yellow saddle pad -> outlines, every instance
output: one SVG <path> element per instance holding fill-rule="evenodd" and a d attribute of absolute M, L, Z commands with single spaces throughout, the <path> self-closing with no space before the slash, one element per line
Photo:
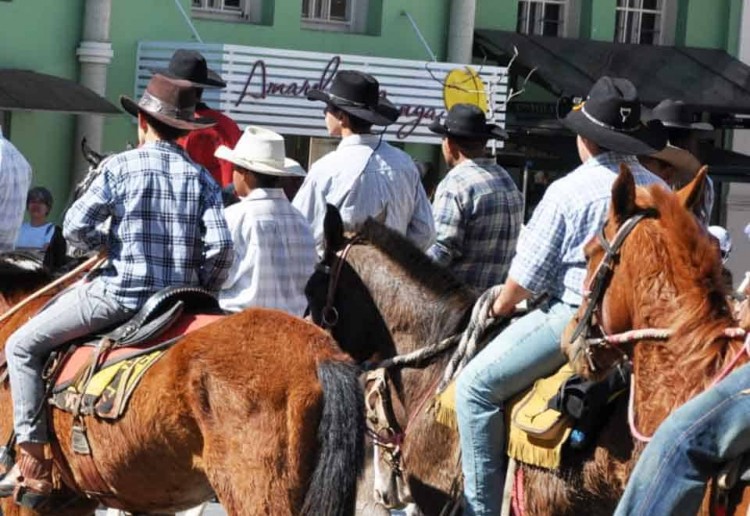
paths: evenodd
<path fill-rule="evenodd" d="M 63 410 L 73 412 L 81 396 L 81 413 L 85 415 L 95 415 L 107 419 L 117 419 L 123 414 L 128 402 L 140 380 L 146 372 L 167 350 L 162 349 L 128 359 L 123 360 L 106 367 L 96 373 L 83 391 L 83 384 L 88 373 L 88 368 L 83 370 L 78 376 L 66 389 L 53 393 L 50 403 Z"/>
<path fill-rule="evenodd" d="M 559 468 L 562 447 L 572 431 L 572 422 L 569 417 L 557 411 L 547 408 L 549 400 L 556 395 L 561 385 L 574 373 L 571 367 L 566 364 L 554 375 L 537 381 L 531 388 L 508 402 L 506 406 L 506 423 L 509 430 L 507 447 L 508 455 L 521 462 L 550 469 Z M 437 422 L 453 429 L 457 428 L 455 410 L 455 382 L 452 382 L 443 392 L 439 394 L 433 404 L 434 415 Z"/>

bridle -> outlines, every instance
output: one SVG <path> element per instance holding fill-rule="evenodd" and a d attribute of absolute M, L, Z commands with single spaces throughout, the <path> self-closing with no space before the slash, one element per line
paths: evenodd
<path fill-rule="evenodd" d="M 325 330 L 330 332 L 339 323 L 339 313 L 335 306 L 335 298 L 339 280 L 347 257 L 353 246 L 360 242 L 360 238 L 356 236 L 348 241 L 346 245 L 340 253 L 332 253 L 333 261 L 333 265 L 328 265 L 323 262 L 316 263 L 315 270 L 328 276 L 328 285 L 326 295 L 326 301 L 321 313 L 321 317 L 320 326 Z"/>
<path fill-rule="evenodd" d="M 583 313 L 570 338 L 570 344 L 574 343 L 581 337 L 583 346 L 578 349 L 584 351 L 592 371 L 597 371 L 593 360 L 590 347 L 593 340 L 599 343 L 608 343 L 607 334 L 602 325 L 601 310 L 606 289 L 609 284 L 623 245 L 626 239 L 640 222 L 646 218 L 654 216 L 649 212 L 640 212 L 627 219 L 618 229 L 611 243 L 605 235 L 605 224 L 598 230 L 596 236 L 604 251 L 604 256 L 595 271 L 584 290 L 584 301 L 586 305 Z M 595 326 L 605 338 L 601 339 L 590 339 L 590 332 Z"/>

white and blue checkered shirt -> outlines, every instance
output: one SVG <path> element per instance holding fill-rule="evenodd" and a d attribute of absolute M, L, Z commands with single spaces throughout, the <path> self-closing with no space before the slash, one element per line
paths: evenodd
<path fill-rule="evenodd" d="M 523 197 L 507 172 L 492 159 L 476 159 L 464 161 L 449 171 L 436 190 L 433 211 L 437 235 L 436 242 L 426 253 L 436 262 L 447 267 L 463 281 L 478 288 L 485 289 L 503 282 L 515 251 L 517 239 L 523 220 Z"/>
<path fill-rule="evenodd" d="M 253 306 L 279 309 L 301 317 L 307 305 L 304 289 L 309 278 L 313 272 L 317 257 L 314 238 L 309 224 L 299 211 L 292 206 L 281 189 L 256 189 L 239 202 L 226 209 L 226 216 L 235 248 L 235 260 L 220 294 L 220 305 L 225 310 L 235 312 Z"/>
<path fill-rule="evenodd" d="M 634 156 L 608 152 L 591 158 L 568 175 L 554 182 L 550 185 L 528 224 L 522 231 L 518 241 L 517 250 L 508 275 L 524 288 L 537 294 L 546 293 L 576 307 L 581 304 L 583 287 L 586 273 L 586 262 L 583 249 L 586 243 L 606 221 L 613 184 L 618 174 L 620 163 L 625 163 L 631 168 L 636 185 L 661 184 L 667 189 L 666 183 L 643 167 Z"/>
<path fill-rule="evenodd" d="M 160 141 L 146 144 L 139 148 L 121 153 L 104 163 L 102 171 L 89 188 L 72 206 L 65 217 L 64 236 L 76 247 L 94 251 L 106 245 L 109 259 L 98 280 L 103 281 L 106 292 L 127 308 L 137 309 L 154 293 L 167 286 L 200 286 L 217 293 L 227 275 L 233 259 L 232 242 L 223 211 L 220 188 L 204 168 L 190 160 L 185 151 L 173 143 Z M 111 217 L 110 229 L 106 234 L 102 232 L 102 223 Z"/>
<path fill-rule="evenodd" d="M 3 135 L 0 128 L 0 252 L 13 251 L 23 219 L 26 206 L 27 195 L 32 177 L 32 168 L 21 153 Z"/>

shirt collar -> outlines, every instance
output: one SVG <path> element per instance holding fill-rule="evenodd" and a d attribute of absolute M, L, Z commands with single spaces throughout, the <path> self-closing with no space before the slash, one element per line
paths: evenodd
<path fill-rule="evenodd" d="M 632 164 L 638 164 L 637 158 L 633 155 L 612 151 L 601 153 L 588 159 L 585 163 L 585 165 L 595 165 L 610 166 L 613 164 L 625 163 Z"/>
<path fill-rule="evenodd" d="M 373 147 L 379 143 L 381 136 L 373 134 L 353 134 L 342 139 L 338 146 L 338 149 L 349 146 L 360 145 L 367 145 Z"/>
<path fill-rule="evenodd" d="M 263 200 L 278 200 L 282 199 L 286 200 L 286 196 L 282 188 L 256 188 L 247 196 L 241 199 L 242 202 L 248 201 Z"/>

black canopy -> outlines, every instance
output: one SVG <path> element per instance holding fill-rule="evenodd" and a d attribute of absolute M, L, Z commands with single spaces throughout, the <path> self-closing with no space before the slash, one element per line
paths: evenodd
<path fill-rule="evenodd" d="M 514 66 L 526 71 L 536 67 L 534 79 L 558 95 L 585 97 L 593 83 L 603 75 L 628 78 L 637 86 L 642 103 L 653 106 L 665 98 L 679 99 L 701 111 L 732 113 L 750 113 L 750 68 L 722 50 L 644 45 L 619 44 L 599 41 L 525 35 L 506 31 L 479 30 L 474 34 L 479 55 L 489 55 L 505 62 L 514 54 L 514 46 L 519 51 Z"/>
<path fill-rule="evenodd" d="M 119 109 L 102 97 L 89 89 L 76 82 L 58 77 L 26 70 L 10 69 L 0 69 L 0 110 L 16 111 L 21 110 L 32 110 L 61 112 L 79 114 L 84 113 L 109 114 L 120 113 Z"/>

